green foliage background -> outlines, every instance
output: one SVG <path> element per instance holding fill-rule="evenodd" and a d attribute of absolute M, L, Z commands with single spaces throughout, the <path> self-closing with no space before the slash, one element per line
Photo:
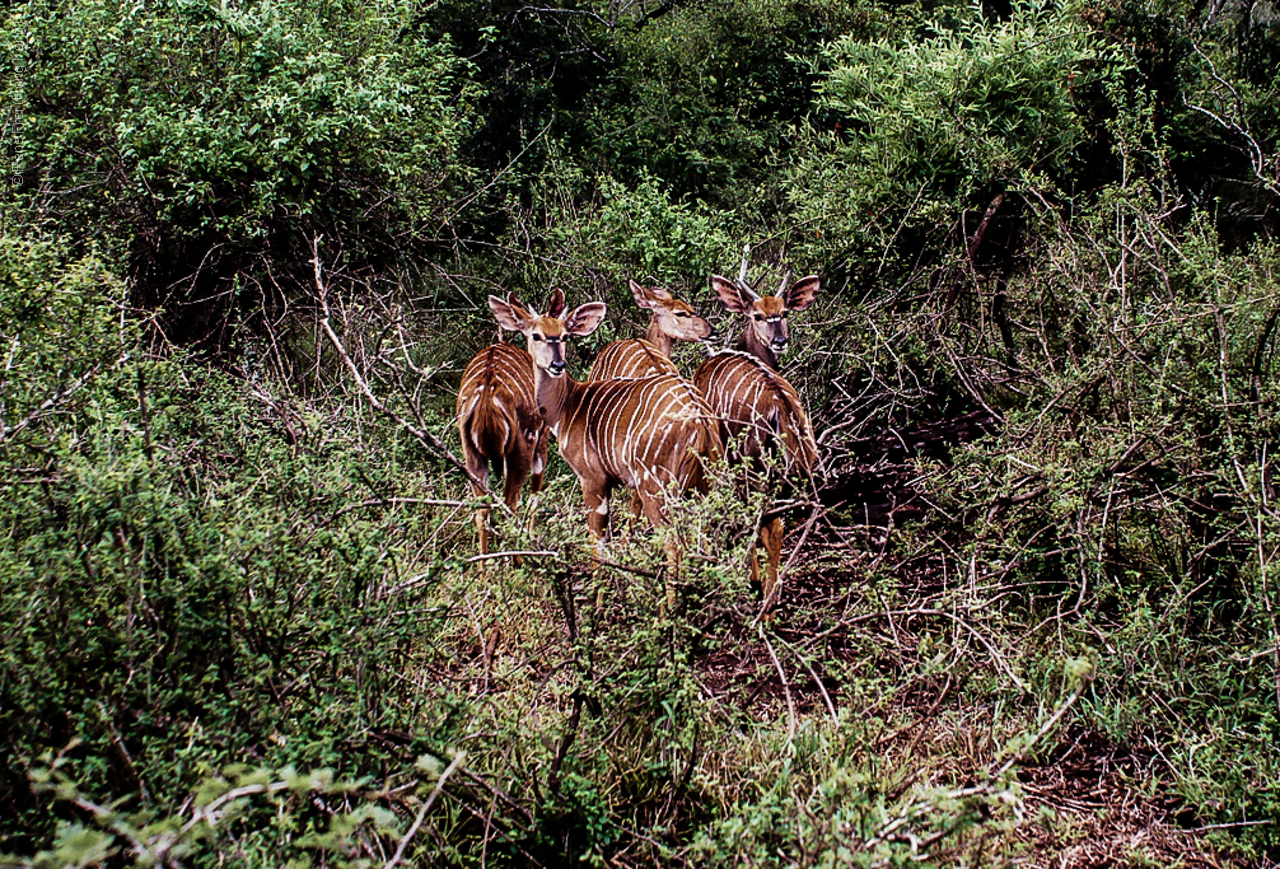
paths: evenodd
<path fill-rule="evenodd" d="M 0 29 L 7 187 L 0 216 L 0 865 L 167 865 L 1002 865 L 1048 847 L 1027 837 L 1030 772 L 1085 744 L 1126 759 L 1127 782 L 1230 860 L 1280 860 L 1277 792 L 1280 639 L 1274 463 L 1280 138 L 1277 16 L 1268 4 L 843 2 L 480 3 L 32 0 L 7 6 Z M 745 244 L 756 276 L 821 275 L 820 303 L 796 321 L 785 373 L 806 397 L 823 445 L 822 506 L 794 531 L 788 602 L 763 621 L 742 565 L 765 496 L 722 481 L 676 517 L 690 556 L 680 581 L 667 586 L 654 540 L 638 531 L 614 542 L 611 570 L 586 571 L 576 482 L 556 457 L 538 506 L 494 515 L 502 545 L 525 559 L 475 560 L 469 489 L 454 462 L 453 389 L 469 356 L 498 335 L 484 296 L 513 292 L 538 305 L 552 287 L 610 304 L 610 322 L 577 349 L 579 372 L 603 343 L 641 329 L 626 280 L 662 283 L 731 330 L 706 288 L 709 273 L 735 274 Z M 875 481 L 900 469 L 912 507 L 884 520 Z M 982 427 L 934 452 L 909 449 L 931 432 L 981 417 Z M 1063 848 L 1080 832 L 1046 814 L 1029 822 Z"/>

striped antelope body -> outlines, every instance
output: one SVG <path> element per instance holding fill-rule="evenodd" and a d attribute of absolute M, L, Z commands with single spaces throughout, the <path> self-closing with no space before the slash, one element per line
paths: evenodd
<path fill-rule="evenodd" d="M 719 336 L 709 322 L 698 314 L 688 303 L 674 297 L 665 289 L 658 287 L 645 287 L 631 279 L 629 287 L 638 306 L 650 312 L 650 321 L 645 338 L 616 341 L 604 348 L 596 358 L 587 377 L 588 381 L 643 377 L 663 373 L 679 375 L 679 371 L 670 359 L 674 340 L 703 342 L 708 345 L 719 340 Z"/>
<path fill-rule="evenodd" d="M 464 370 L 456 402 L 456 415 L 466 467 L 473 477 L 488 486 L 491 467 L 504 475 L 504 501 L 511 510 L 517 506 L 524 481 L 529 478 L 531 493 L 536 495 L 540 490 L 547 457 L 548 435 L 535 400 L 533 362 L 527 351 L 507 343 L 498 343 L 480 351 Z M 480 508 L 475 517 L 481 555 L 489 552 L 489 508 Z M 484 490 L 473 479 L 471 488 L 476 496 L 484 495 Z"/>
<path fill-rule="evenodd" d="M 807 308 L 813 301 L 819 285 L 818 276 L 805 277 L 788 286 L 785 280 L 777 296 L 759 297 L 743 279 L 736 283 L 715 275 L 710 282 L 728 310 L 748 314 L 748 323 L 734 348 L 712 356 L 699 367 L 693 379 L 719 419 L 722 439 L 736 461 L 763 472 L 765 454 L 779 454 L 788 475 L 811 476 L 819 458 L 810 418 L 796 389 L 777 371 L 778 353 L 785 351 L 789 340 L 786 322 L 787 311 Z M 761 580 L 753 546 L 749 562 L 752 581 L 760 584 L 766 609 L 775 603 L 784 526 L 781 516 L 774 515 L 763 520 L 759 536 L 765 550 L 765 578 Z"/>
<path fill-rule="evenodd" d="M 758 459 L 770 451 L 775 443 L 781 446 L 781 456 L 786 472 L 810 473 L 817 463 L 818 453 L 810 419 L 798 392 L 783 375 L 771 369 L 759 358 L 738 350 L 726 350 L 707 359 L 695 374 L 694 383 L 705 397 L 721 425 L 722 438 L 727 446 L 732 439 L 734 456 L 743 460 Z"/>
<path fill-rule="evenodd" d="M 556 290 L 549 313 L 543 316 L 529 310 L 513 294 L 506 301 L 490 296 L 488 301 L 502 327 L 525 334 L 533 360 L 536 401 L 550 431 L 555 435 L 562 455 L 580 481 L 590 530 L 601 552 L 609 536 L 609 494 L 620 485 L 637 491 L 643 512 L 655 528 L 667 525 L 665 501 L 667 487 L 674 483 L 681 492 L 706 489 L 703 461 L 720 455 L 720 438 L 709 407 L 689 381 L 667 373 L 637 379 L 578 382 L 566 375 L 563 346 L 566 336 L 587 336 L 599 325 L 606 311 L 603 302 L 586 303 L 561 319 L 555 312 L 563 310 L 563 294 Z M 672 568 L 679 567 L 679 548 L 670 537 L 665 545 Z"/>

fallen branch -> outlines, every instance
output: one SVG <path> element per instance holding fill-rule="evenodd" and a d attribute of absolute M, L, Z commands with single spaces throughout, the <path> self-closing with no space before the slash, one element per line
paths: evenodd
<path fill-rule="evenodd" d="M 526 551 L 523 550 L 519 551 L 512 551 L 494 552 L 472 556 L 465 559 L 466 563 L 472 563 L 511 556 L 522 557 L 558 557 L 559 553 L 552 550 L 534 550 Z"/>
<path fill-rule="evenodd" d="M 759 637 L 764 644 L 779 675 L 783 688 L 788 710 L 788 732 L 787 745 L 789 750 L 793 750 L 797 726 L 796 712 L 789 681 L 778 657 L 772 645 L 767 638 L 762 625 L 758 625 L 757 629 Z"/>

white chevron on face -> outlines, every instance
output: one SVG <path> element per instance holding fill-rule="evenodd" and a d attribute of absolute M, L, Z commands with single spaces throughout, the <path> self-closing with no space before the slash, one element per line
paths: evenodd
<path fill-rule="evenodd" d="M 736 281 L 716 275 L 710 278 L 711 286 L 724 306 L 730 311 L 746 314 L 748 323 L 733 347 L 761 358 L 771 369 L 778 370 L 778 354 L 785 352 L 789 343 L 787 317 L 789 312 L 803 310 L 812 304 L 819 289 L 820 281 L 817 275 L 806 276 L 788 285 L 788 278 L 784 279 L 777 293 L 772 296 L 760 296 L 746 279 L 745 281 L 745 262 L 742 276 Z"/>

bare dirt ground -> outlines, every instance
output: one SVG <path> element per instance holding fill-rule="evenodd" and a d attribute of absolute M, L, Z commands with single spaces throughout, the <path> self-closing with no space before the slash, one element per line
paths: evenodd
<path fill-rule="evenodd" d="M 1031 869 L 1088 869 L 1125 866 L 1241 868 L 1250 864 L 1233 857 L 1209 841 L 1210 826 L 1203 825 L 1192 808 L 1164 795 L 1152 783 L 1158 774 L 1155 761 L 1073 726 L 1051 736 L 1042 757 L 1019 764 L 1018 772 L 1024 803 L 1020 821 L 1013 829 L 1021 855 L 1010 864 Z M 845 704 L 838 679 L 828 679 L 824 673 L 792 667 L 784 684 L 766 647 L 743 636 L 732 652 L 710 651 L 701 662 L 705 684 L 724 701 L 745 708 L 761 719 L 787 715 L 788 705 L 801 714 L 822 715 Z M 890 732 L 876 750 L 893 754 L 938 751 L 937 744 L 957 739 L 954 734 L 939 734 L 938 718 L 961 703 L 948 683 L 921 683 L 892 700 L 892 708 L 863 710 L 865 714 L 910 722 Z M 783 624 L 789 614 L 780 611 L 772 628 L 789 642 L 800 647 L 819 627 L 813 624 Z M 992 758 L 979 749 L 970 754 L 962 750 L 940 763 L 981 770 Z M 838 654 L 843 644 L 828 623 L 823 641 L 825 652 Z M 815 589 L 814 577 L 808 577 L 806 611 L 812 613 L 813 597 L 836 589 Z M 971 736 L 967 744 L 991 740 L 989 731 Z M 908 640 L 909 625 L 899 625 L 898 640 Z M 841 601 L 829 598 L 827 606 L 835 609 Z"/>
<path fill-rule="evenodd" d="M 1194 808 L 1160 792 L 1158 762 L 1072 724 L 1049 736 L 1043 749 L 1017 767 L 1025 805 L 1012 834 L 1018 840 L 1013 865 L 1035 869 L 1080 869 L 1119 866 L 1197 867 L 1240 867 L 1251 865 L 1216 846 L 1208 837 L 1214 828 L 1197 817 Z M 814 658 L 857 668 L 893 668 L 895 654 L 918 660 L 918 637 L 911 617 L 857 623 L 842 616 L 850 611 L 850 584 L 843 553 L 858 550 L 864 560 L 883 556 L 884 533 L 896 524 L 914 520 L 928 508 L 912 493 L 913 466 L 903 459 L 955 440 L 955 426 L 942 431 L 917 433 L 917 442 L 875 465 L 852 461 L 823 494 L 824 508 L 818 521 L 807 521 L 803 512 L 791 523 L 785 553 L 798 549 L 788 584 L 786 600 L 769 623 L 778 637 L 795 648 L 822 649 Z M 710 649 L 701 662 L 705 684 L 721 699 L 762 717 L 788 714 L 787 708 L 818 716 L 843 705 L 840 681 L 815 668 L 794 667 L 783 675 L 763 642 L 754 642 L 745 623 L 731 651 Z M 892 733 L 880 750 L 914 752 L 933 741 L 932 721 L 962 704 L 949 677 L 908 687 L 890 701 L 891 708 L 861 711 L 909 722 Z M 895 599 L 898 610 L 927 612 L 939 591 L 929 558 L 909 557 L 895 567 L 912 600 Z M 853 631 L 880 631 L 879 652 L 870 656 Z M 862 521 L 855 529 L 839 522 L 834 511 L 855 505 Z M 985 421 L 975 418 L 959 423 L 959 437 L 982 432 Z M 981 770 L 984 760 L 980 751 L 956 761 Z"/>

